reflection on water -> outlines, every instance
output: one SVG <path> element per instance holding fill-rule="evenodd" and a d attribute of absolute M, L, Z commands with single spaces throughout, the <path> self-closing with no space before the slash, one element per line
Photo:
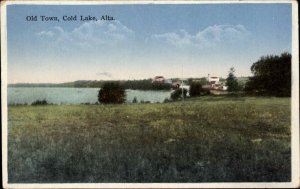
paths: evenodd
<path fill-rule="evenodd" d="M 95 103 L 99 100 L 97 100 L 99 88 L 59 88 L 37 87 L 17 87 L 19 88 L 12 87 L 8 87 L 8 104 L 30 104 L 37 100 L 47 100 L 48 103 L 59 104 L 72 104 L 91 103 Z M 170 97 L 170 91 L 152 91 L 130 90 L 126 90 L 126 101 L 131 103 L 135 96 L 138 102 L 143 101 L 149 101 L 153 103 L 158 102 L 163 102 L 165 99 Z"/>

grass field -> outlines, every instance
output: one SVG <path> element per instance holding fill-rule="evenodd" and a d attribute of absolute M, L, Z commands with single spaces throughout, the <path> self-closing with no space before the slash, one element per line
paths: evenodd
<path fill-rule="evenodd" d="M 81 182 L 257 182 L 290 181 L 291 173 L 291 147 L 290 143 L 291 135 L 290 127 L 291 123 L 290 98 L 220 97 L 201 97 L 182 102 L 159 104 L 90 105 L 73 105 L 23 106 L 8 106 L 8 171 L 9 183 L 22 183 Z"/>

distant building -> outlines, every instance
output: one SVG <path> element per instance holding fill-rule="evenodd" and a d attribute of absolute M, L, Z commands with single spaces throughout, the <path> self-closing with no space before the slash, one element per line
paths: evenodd
<path fill-rule="evenodd" d="M 170 84 L 172 84 L 172 80 L 171 79 L 167 79 L 166 78 L 165 83 Z"/>
<path fill-rule="evenodd" d="M 227 85 L 226 87 L 224 82 L 220 82 L 220 77 L 212 76 L 211 77 L 209 73 L 208 75 L 208 79 L 207 77 L 208 83 L 208 84 L 211 90 L 227 90 Z"/>
<path fill-rule="evenodd" d="M 165 78 L 162 76 L 156 76 L 154 77 L 152 82 L 165 83 Z"/>
<path fill-rule="evenodd" d="M 217 83 L 221 80 L 220 79 L 219 77 L 210 77 L 209 75 L 208 80 L 210 84 L 211 82 L 213 83 Z"/>

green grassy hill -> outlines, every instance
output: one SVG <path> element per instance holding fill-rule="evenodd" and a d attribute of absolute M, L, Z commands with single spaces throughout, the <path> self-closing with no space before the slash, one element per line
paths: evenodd
<path fill-rule="evenodd" d="M 159 104 L 94 105 L 68 105 L 60 106 L 56 105 L 40 106 L 8 106 L 8 159 L 9 183 L 23 183 L 38 182 L 42 183 L 61 182 L 257 182 L 290 181 L 291 173 L 291 131 L 291 123 L 290 98 L 220 97 L 201 97 L 182 102 Z"/>

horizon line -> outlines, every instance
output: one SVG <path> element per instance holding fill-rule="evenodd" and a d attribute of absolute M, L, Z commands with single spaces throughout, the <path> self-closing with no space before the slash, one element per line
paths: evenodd
<path fill-rule="evenodd" d="M 143 80 L 147 80 L 155 78 L 153 77 L 149 78 L 137 79 L 108 79 L 92 80 L 93 79 L 87 80 L 77 80 L 61 82 L 21 82 L 11 83 L 7 83 L 7 85 L 25 84 L 60 84 L 71 83 L 79 81 L 130 81 Z M 182 77 L 178 77 L 164 78 L 167 79 L 185 79 L 183 80 L 192 79 L 206 78 L 209 76 L 205 76 L 201 77 L 186 77 L 180 78 Z M 241 78 L 250 77 L 252 76 L 236 76 L 236 78 Z M 212 76 L 209 77 L 218 77 L 222 79 L 226 79 L 225 77 L 219 76 L 221 77 L 212 75 Z"/>

